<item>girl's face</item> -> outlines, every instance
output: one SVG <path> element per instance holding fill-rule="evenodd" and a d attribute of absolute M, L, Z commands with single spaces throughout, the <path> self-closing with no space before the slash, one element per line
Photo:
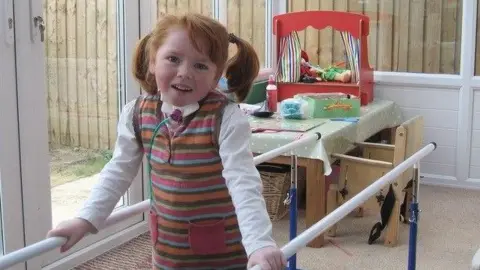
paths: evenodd
<path fill-rule="evenodd" d="M 196 50 L 192 44 L 186 30 L 180 28 L 176 28 L 170 30 L 168 35 L 156 53 L 155 60 L 150 63 L 149 70 L 155 77 L 157 85 L 164 101 L 178 107 L 193 104 L 199 101 L 207 95 L 209 91 L 215 88 L 217 84 L 217 66 L 204 54 Z"/>

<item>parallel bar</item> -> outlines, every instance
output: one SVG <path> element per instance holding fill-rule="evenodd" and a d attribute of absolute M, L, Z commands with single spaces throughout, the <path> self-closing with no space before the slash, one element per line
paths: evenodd
<path fill-rule="evenodd" d="M 22 262 L 24 262 L 39 255 L 59 247 L 66 243 L 66 238 L 60 237 L 51 237 L 33 244 L 26 247 L 10 253 L 0 258 L 0 269 L 7 269 L 12 266 Z M 149 209 L 149 199 L 141 202 L 119 210 L 111 215 L 106 219 L 104 227 L 107 227 L 146 211 Z"/>
<path fill-rule="evenodd" d="M 480 249 L 478 249 L 474 255 L 473 259 L 472 257 L 471 268 L 469 269 L 474 270 L 480 270 Z"/>
<path fill-rule="evenodd" d="M 257 156 L 254 158 L 255 162 L 255 164 L 259 164 L 272 159 L 294 149 L 298 147 L 307 145 L 314 142 L 318 140 L 322 137 L 320 133 L 316 133 L 311 135 L 302 137 L 299 139 L 275 149 L 262 154 Z"/>
<path fill-rule="evenodd" d="M 419 166 L 419 161 L 414 166 L 412 186 L 412 201 L 410 206 L 411 216 L 410 221 L 409 219 L 410 225 L 409 243 L 408 262 L 408 270 L 416 270 L 416 258 L 417 236 L 418 224 L 419 210 L 418 206 L 419 186 L 420 179 Z"/>
<path fill-rule="evenodd" d="M 289 241 L 293 240 L 297 235 L 297 219 L 298 221 L 297 206 L 298 201 L 297 194 L 298 175 L 297 160 L 297 156 L 293 154 L 291 156 L 291 183 L 289 195 L 289 200 L 290 204 L 289 211 Z M 295 254 L 288 259 L 288 270 L 297 270 L 297 258 Z"/>
<path fill-rule="evenodd" d="M 12 266 L 17 264 L 23 262 L 61 246 L 66 242 L 66 239 L 62 237 L 51 237 L 28 246 L 0 257 L 0 270 L 7 269 Z M 303 146 L 315 142 L 321 138 L 321 133 L 316 133 L 311 135 L 303 137 L 295 141 L 260 155 L 254 157 L 254 162 L 256 165 L 262 163 L 294 149 L 300 146 Z M 150 200 L 145 200 L 145 201 L 120 209 L 109 216 L 104 223 L 104 228 L 110 226 L 128 218 L 149 210 L 150 204 Z"/>
<path fill-rule="evenodd" d="M 341 220 L 351 212 L 377 193 L 383 187 L 393 182 L 405 171 L 410 168 L 416 163 L 436 149 L 436 143 L 432 142 L 411 156 L 373 183 L 339 207 L 302 233 L 297 237 L 282 247 L 282 251 L 287 258 L 298 252 L 302 248 L 306 246 L 310 241 L 326 231 L 332 226 Z M 250 269 L 253 270 L 262 270 L 258 265 Z"/>
<path fill-rule="evenodd" d="M 150 206 L 150 200 L 146 200 L 139 203 L 124 208 L 117 211 L 113 214 L 108 217 L 105 223 L 104 227 L 108 227 L 129 218 L 134 216 L 140 213 L 148 211 Z"/>

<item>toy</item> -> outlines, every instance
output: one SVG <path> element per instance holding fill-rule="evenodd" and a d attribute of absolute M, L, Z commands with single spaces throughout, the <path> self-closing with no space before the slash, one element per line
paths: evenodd
<path fill-rule="evenodd" d="M 344 83 L 350 82 L 351 78 L 351 71 L 349 70 L 336 67 L 329 67 L 329 68 L 322 70 L 319 71 L 319 75 L 321 76 L 323 80 L 328 81 L 336 81 Z"/>
<path fill-rule="evenodd" d="M 367 41 L 369 33 L 369 17 L 361 14 L 335 11 L 304 11 L 300 12 L 294 12 L 273 16 L 273 33 L 276 37 L 278 65 L 277 69 L 283 72 L 276 78 L 281 78 L 277 83 L 279 102 L 300 93 L 324 93 L 339 92 L 360 97 L 361 105 L 366 105 L 373 100 L 373 71 L 368 61 L 368 50 Z M 305 53 L 301 55 L 300 43 L 297 32 L 306 29 L 309 25 L 319 31 L 328 26 L 340 32 L 347 52 L 348 69 L 335 66 L 329 67 L 324 69 L 310 65 L 310 68 L 314 67 L 316 72 L 322 74 L 319 79 L 311 74 L 312 69 L 308 69 L 308 57 Z M 304 79 L 300 79 L 302 73 Z M 291 80 L 284 80 L 286 78 Z"/>
<path fill-rule="evenodd" d="M 306 52 L 302 50 L 301 53 L 300 77 L 301 82 L 309 83 L 313 83 L 318 81 L 322 81 L 321 77 L 318 74 L 316 69 L 310 65 L 309 60 L 309 58 Z"/>
<path fill-rule="evenodd" d="M 310 117 L 311 113 L 308 102 L 306 100 L 293 98 L 289 98 L 282 101 L 280 105 L 280 112 L 281 116 L 285 119 L 306 119 Z"/>
<path fill-rule="evenodd" d="M 307 83 L 312 83 L 324 81 L 334 81 L 338 82 L 347 83 L 351 81 L 351 71 L 347 69 L 341 68 L 337 66 L 331 66 L 325 69 L 311 64 L 309 60 L 308 54 L 302 50 L 301 53 L 300 78 L 300 82 Z"/>
<path fill-rule="evenodd" d="M 294 97 L 298 99 L 302 99 L 308 102 L 309 112 L 312 118 L 341 118 L 360 117 L 360 102 L 359 98 L 351 95 L 340 93 L 303 93 L 301 94 L 296 94 Z"/>

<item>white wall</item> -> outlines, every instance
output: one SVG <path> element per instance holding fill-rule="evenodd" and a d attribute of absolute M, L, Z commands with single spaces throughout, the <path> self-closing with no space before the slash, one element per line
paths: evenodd
<path fill-rule="evenodd" d="M 469 104 L 459 104 L 459 97 L 460 89 L 456 87 L 433 87 L 385 85 L 377 84 L 375 88 L 375 98 L 387 99 L 395 102 L 401 107 L 405 120 L 416 115 L 422 115 L 425 121 L 424 138 L 424 143 L 426 144 L 434 140 L 437 144 L 437 149 L 431 154 L 423 159 L 421 163 L 421 170 L 424 177 L 424 183 L 456 187 L 480 188 L 480 89 L 474 92 L 474 99 L 471 147 L 471 154 L 466 152 L 461 160 L 468 162 L 470 170 L 468 175 L 469 179 L 458 179 L 457 166 L 457 145 L 459 145 L 458 131 L 459 129 L 459 106 L 465 105 L 467 108 Z"/>

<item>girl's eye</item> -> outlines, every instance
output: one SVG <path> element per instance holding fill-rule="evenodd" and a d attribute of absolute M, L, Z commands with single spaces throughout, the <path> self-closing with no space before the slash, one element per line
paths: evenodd
<path fill-rule="evenodd" d="M 195 67 L 202 70 L 206 70 L 209 68 L 207 66 L 203 64 L 198 63 L 194 65 L 196 66 Z"/>
<path fill-rule="evenodd" d="M 178 61 L 179 63 L 179 58 L 175 56 L 169 56 L 167 59 L 171 62 L 177 63 Z"/>

